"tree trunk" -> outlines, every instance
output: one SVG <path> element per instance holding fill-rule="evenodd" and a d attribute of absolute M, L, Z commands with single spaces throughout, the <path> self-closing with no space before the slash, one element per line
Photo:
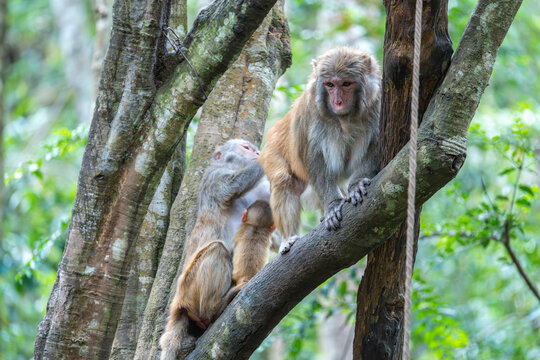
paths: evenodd
<path fill-rule="evenodd" d="M 401 359 L 403 332 L 405 265 L 406 222 L 387 241 L 368 256 L 367 266 L 358 291 L 357 300 L 357 312 L 354 343 L 354 359 Z M 383 94 L 381 112 L 379 154 L 378 164 L 380 169 L 384 168 L 407 143 L 410 135 L 410 96 L 412 89 L 412 76 L 415 0 L 396 3 L 386 0 L 386 25 L 383 68 Z M 422 20 L 422 42 L 420 72 L 419 114 L 420 121 L 434 93 L 447 71 L 452 53 L 452 44 L 448 33 L 447 0 L 424 1 Z M 417 206 L 415 243 L 414 250 L 416 254 L 421 206 Z"/>
<path fill-rule="evenodd" d="M 187 126 L 204 100 L 204 93 L 211 91 L 217 80 L 236 58 L 245 44 L 273 6 L 275 1 L 250 0 L 216 1 L 202 11 L 184 42 L 185 53 L 198 75 L 187 62 L 167 53 L 162 28 L 168 24 L 171 1 L 150 1 L 144 2 L 115 2 L 110 45 L 105 59 L 95 111 L 79 178 L 79 182 L 65 249 L 47 307 L 47 312 L 39 327 L 35 348 L 35 359 L 84 358 L 108 359 L 121 311 L 135 243 L 150 202 L 167 163 L 185 134 Z"/>
<path fill-rule="evenodd" d="M 288 255 L 276 257 L 247 283 L 220 317 L 197 342 L 197 346 L 187 359 L 247 359 L 277 323 L 303 298 L 319 285 L 340 270 L 355 263 L 368 253 L 385 242 L 396 230 L 405 218 L 407 193 L 409 148 L 407 144 L 372 181 L 368 195 L 358 208 L 346 203 L 343 208 L 341 228 L 337 231 L 328 232 L 323 225 L 319 225 L 308 234 L 298 240 Z M 491 75 L 497 52 L 522 1 L 508 0 L 479 0 L 443 82 L 430 101 L 418 133 L 418 159 L 416 203 L 420 206 L 456 175 L 463 163 L 466 154 L 467 134 L 468 127 Z"/>
<path fill-rule="evenodd" d="M 192 153 L 189 160 L 189 164 L 178 195 L 172 207 L 170 224 L 158 271 L 145 313 L 137 346 L 136 359 L 148 359 L 155 358 L 160 350 L 158 342 L 163 330 L 168 312 L 168 307 L 176 288 L 176 279 L 182 266 L 184 242 L 187 234 L 191 231 L 197 216 L 197 197 L 200 190 L 201 180 L 215 147 L 234 137 L 244 138 L 256 144 L 260 144 L 271 97 L 276 81 L 291 63 L 288 26 L 282 9 L 284 4 L 279 0 L 248 43 L 236 61 L 217 83 L 204 106 L 199 120 Z M 243 89 L 240 91 L 232 91 L 232 89 Z"/>
<path fill-rule="evenodd" d="M 170 214 L 172 205 L 177 196 L 184 175 L 186 164 L 186 142 L 184 137 L 169 163 L 163 175 L 159 186 L 149 207 L 138 237 L 133 262 L 129 276 L 126 292 L 124 299 L 122 313 L 119 320 L 110 359 L 134 359 L 137 343 L 143 319 L 145 309 L 152 289 L 170 222 Z M 172 4 L 169 26 L 176 29 L 182 41 L 186 37 L 187 17 L 186 0 L 181 0 Z"/>

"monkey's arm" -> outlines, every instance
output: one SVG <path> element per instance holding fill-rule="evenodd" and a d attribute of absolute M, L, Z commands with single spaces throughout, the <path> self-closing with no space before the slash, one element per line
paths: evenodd
<path fill-rule="evenodd" d="M 237 198 L 252 187 L 265 175 L 262 167 L 258 162 L 254 162 L 254 163 L 222 178 L 216 186 L 219 186 L 223 201 L 227 203 Z"/>
<path fill-rule="evenodd" d="M 337 183 L 337 175 L 330 173 L 327 169 L 328 166 L 325 162 L 322 152 L 318 151 L 311 151 L 308 157 L 308 164 L 307 168 L 310 180 L 310 182 L 324 207 L 324 219 L 325 225 L 328 230 L 337 230 L 342 219 L 341 210 L 344 201 L 342 193 Z"/>
<path fill-rule="evenodd" d="M 351 203 L 356 206 L 357 204 L 362 202 L 362 198 L 367 194 L 366 186 L 370 185 L 370 179 L 376 175 L 377 171 L 377 140 L 372 140 L 369 145 L 366 154 L 360 163 L 354 171 L 348 186 L 348 194 L 346 201 Z"/>

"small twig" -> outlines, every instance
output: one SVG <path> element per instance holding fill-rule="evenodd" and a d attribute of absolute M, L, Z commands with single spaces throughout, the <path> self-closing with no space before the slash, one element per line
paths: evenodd
<path fill-rule="evenodd" d="M 481 185 L 484 193 L 487 198 L 488 201 L 491 206 L 492 209 L 494 209 L 494 203 L 492 201 L 490 197 L 485 183 L 483 177 L 481 177 Z"/>
<path fill-rule="evenodd" d="M 513 250 L 510 243 L 510 227 L 511 225 L 509 220 L 507 219 L 504 224 L 504 230 L 500 240 L 505 247 L 519 273 L 526 283 L 529 288 L 539 301 L 540 303 L 540 294 L 538 290 L 530 279 L 525 271 L 516 255 Z"/>
<path fill-rule="evenodd" d="M 201 91 L 202 91 L 205 98 L 206 101 L 208 98 L 204 88 L 204 84 L 201 80 L 197 72 L 194 67 L 189 60 L 183 50 L 183 46 L 182 42 L 180 38 L 174 30 L 171 27 L 165 26 L 163 28 L 163 32 L 167 40 L 173 49 L 176 54 L 180 54 L 186 61 L 192 70 L 196 77 L 201 87 Z M 170 32 L 175 39 L 171 39 L 168 32 Z"/>

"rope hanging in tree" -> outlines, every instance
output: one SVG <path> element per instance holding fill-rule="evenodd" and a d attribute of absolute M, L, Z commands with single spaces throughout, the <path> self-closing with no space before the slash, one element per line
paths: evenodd
<path fill-rule="evenodd" d="M 416 168 L 417 164 L 417 138 L 418 116 L 419 78 L 421 39 L 422 15 L 422 0 L 416 0 L 414 34 L 413 73 L 412 80 L 410 136 L 409 147 L 409 173 L 408 196 L 407 219 L 406 248 L 405 273 L 405 303 L 403 327 L 404 327 L 403 352 L 403 360 L 410 360 L 410 335 L 412 284 L 413 266 L 413 254 L 415 215 Z"/>

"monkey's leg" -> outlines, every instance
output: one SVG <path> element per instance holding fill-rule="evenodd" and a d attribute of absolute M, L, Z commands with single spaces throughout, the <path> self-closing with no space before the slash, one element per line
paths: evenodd
<path fill-rule="evenodd" d="M 300 217 L 301 207 L 300 194 L 296 191 L 294 187 L 290 187 L 282 183 L 277 186 L 272 186 L 271 193 L 270 202 L 272 209 L 275 224 L 277 228 L 282 235 L 284 239 L 280 246 L 279 252 L 282 254 L 287 253 L 298 237 L 297 235 L 300 223 Z"/>

